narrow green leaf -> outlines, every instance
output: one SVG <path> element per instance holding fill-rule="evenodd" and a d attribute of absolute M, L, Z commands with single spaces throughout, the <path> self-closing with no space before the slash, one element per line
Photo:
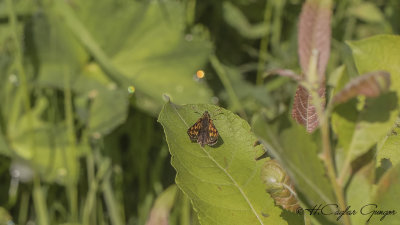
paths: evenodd
<path fill-rule="evenodd" d="M 382 215 L 372 215 L 370 222 L 370 224 L 378 224 L 387 225 L 400 224 L 400 218 L 399 214 L 400 210 L 399 202 L 400 192 L 400 165 L 391 168 L 380 180 L 377 187 L 374 198 L 374 203 L 376 203 L 376 207 L 372 206 L 364 210 L 367 212 L 372 212 L 367 216 L 371 216 L 373 209 L 378 212 L 381 211 L 387 214 L 386 216 Z M 393 211 L 394 210 L 396 214 L 392 215 Z"/>
<path fill-rule="evenodd" d="M 349 211 L 354 210 L 359 213 L 349 216 L 353 224 L 358 225 L 365 224 L 368 218 L 360 213 L 361 208 L 366 205 L 371 203 L 372 201 L 371 197 L 373 177 L 375 167 L 373 163 L 370 163 L 355 174 L 352 179 L 350 184 L 347 189 L 347 203 L 350 207 Z"/>
<path fill-rule="evenodd" d="M 168 220 L 170 213 L 171 209 L 173 206 L 175 201 L 175 197 L 178 189 L 177 189 L 176 185 L 171 185 L 158 196 L 153 206 L 149 217 L 146 223 L 146 225 L 168 225 Z"/>
<path fill-rule="evenodd" d="M 356 4 L 348 10 L 349 15 L 357 17 L 357 18 L 366 22 L 373 23 L 377 23 L 384 22 L 384 16 L 382 12 L 380 10 L 374 3 L 370 2 L 362 2 L 364 3 Z"/>
<path fill-rule="evenodd" d="M 320 159 L 318 157 L 318 141 L 306 132 L 301 126 L 289 121 L 285 117 L 280 117 L 277 121 L 272 124 L 268 124 L 265 118 L 260 115 L 256 115 L 253 121 L 253 130 L 264 142 L 268 150 L 283 166 L 293 180 L 297 189 L 304 193 L 307 200 L 310 205 L 315 205 L 327 203 L 328 204 L 335 202 L 335 198 L 333 196 L 333 191 L 325 175 L 325 171 Z"/>
<path fill-rule="evenodd" d="M 227 110 L 210 105 L 194 105 L 178 106 L 168 102 L 161 112 L 158 121 L 163 125 L 167 141 L 172 157 L 172 164 L 177 172 L 176 183 L 190 198 L 202 224 L 232 225 L 237 224 L 288 224 L 280 217 L 281 209 L 274 206 L 274 202 L 266 192 L 265 187 L 261 179 L 261 168 L 264 160 L 254 160 L 263 153 L 261 146 L 253 147 L 256 139 L 250 131 L 250 127 L 246 122 Z M 218 143 L 212 147 L 207 146 L 203 148 L 197 143 L 192 143 L 186 132 L 189 127 L 196 122 L 200 115 L 196 114 L 195 111 L 204 112 L 205 110 L 209 112 L 220 135 Z"/>
<path fill-rule="evenodd" d="M 226 0 L 223 4 L 223 12 L 224 20 L 231 26 L 237 30 L 240 34 L 242 36 L 246 38 L 253 39 L 260 38 L 264 36 L 268 32 L 269 28 L 266 24 L 262 23 L 254 25 L 250 24 L 249 22 L 243 13 L 235 6 L 231 3 L 227 1 Z"/>

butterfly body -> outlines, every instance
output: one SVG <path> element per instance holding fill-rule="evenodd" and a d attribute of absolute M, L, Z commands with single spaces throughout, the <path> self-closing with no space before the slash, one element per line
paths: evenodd
<path fill-rule="evenodd" d="M 213 123 L 213 122 L 207 110 L 203 114 L 194 125 L 190 127 L 187 131 L 188 135 L 191 140 L 191 141 L 199 143 L 203 148 L 206 145 L 212 146 L 216 144 L 218 140 L 219 134 Z"/>

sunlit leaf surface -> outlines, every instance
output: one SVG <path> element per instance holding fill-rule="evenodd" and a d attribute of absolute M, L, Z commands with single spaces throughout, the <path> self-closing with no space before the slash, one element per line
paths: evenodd
<path fill-rule="evenodd" d="M 159 117 L 159 122 L 163 125 L 172 158 L 172 164 L 177 172 L 176 183 L 190 198 L 202 224 L 239 224 L 287 224 L 280 216 L 282 210 L 274 206 L 274 202 L 266 192 L 266 188 L 261 179 L 260 175 L 263 160 L 254 160 L 263 153 L 261 146 L 254 147 L 256 138 L 250 131 L 250 126 L 236 115 L 224 109 L 209 105 L 193 105 L 179 106 L 168 102 L 164 107 Z M 191 143 L 186 131 L 200 116 L 194 111 L 202 112 L 208 110 L 221 137 L 213 147 L 206 146 L 202 148 L 198 143 Z"/>

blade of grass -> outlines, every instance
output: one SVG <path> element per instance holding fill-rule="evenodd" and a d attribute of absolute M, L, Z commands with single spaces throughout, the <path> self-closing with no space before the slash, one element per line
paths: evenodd
<path fill-rule="evenodd" d="M 103 160 L 99 166 L 99 169 L 97 175 L 96 173 L 96 177 L 91 179 L 89 185 L 89 189 L 87 197 L 84 206 L 82 219 L 84 225 L 95 224 L 96 224 L 95 221 L 89 221 L 93 218 L 95 218 L 92 213 L 94 213 L 95 206 L 96 200 L 96 196 L 98 189 L 99 185 L 106 173 L 110 168 L 110 161 L 108 160 Z M 93 156 L 88 156 L 89 160 L 89 162 L 94 168 L 94 163 Z M 88 154 L 91 155 L 93 154 Z"/>
<path fill-rule="evenodd" d="M 70 147 L 66 153 L 66 148 L 63 148 L 65 163 L 65 167 L 67 170 L 67 174 L 71 175 L 73 170 L 77 169 L 71 167 L 76 164 L 69 162 L 66 160 L 70 157 L 65 157 L 69 154 L 73 155 L 74 159 L 78 161 L 77 156 L 76 142 L 74 122 L 73 113 L 71 86 L 70 88 L 69 70 L 65 70 L 67 75 L 64 75 L 64 93 L 65 91 L 64 97 L 65 111 L 67 127 L 68 142 Z M 76 182 L 74 178 L 70 177 L 67 181 L 67 190 L 70 210 L 71 216 L 71 222 L 77 222 L 78 218 L 78 213 L 77 208 L 78 210 L 77 191 L 77 186 Z"/>
<path fill-rule="evenodd" d="M 26 74 L 23 65 L 22 49 L 19 43 L 19 40 L 17 32 L 17 19 L 14 11 L 13 0 L 6 0 L 6 5 L 7 3 L 10 24 L 12 32 L 13 39 L 16 51 L 16 66 L 21 83 L 20 91 L 23 97 L 23 103 L 27 114 L 29 118 L 28 122 L 28 126 L 31 130 L 33 126 L 32 123 L 31 103 L 30 102 L 29 91 Z M 43 195 L 40 178 L 36 173 L 34 177 L 33 195 L 33 199 L 34 205 L 38 220 L 38 225 L 48 225 L 48 211 L 45 199 Z M 30 146 L 35 154 L 34 135 L 30 135 Z M 14 112 L 19 114 L 19 109 L 18 112 Z"/>
<path fill-rule="evenodd" d="M 191 206 L 189 198 L 183 193 L 182 194 L 182 207 L 180 219 L 180 224 L 190 224 L 190 214 Z"/>
<path fill-rule="evenodd" d="M 219 61 L 217 57 L 215 55 L 211 55 L 210 57 L 210 61 L 216 72 L 227 92 L 229 97 L 232 104 L 232 107 L 234 111 L 238 111 L 242 118 L 246 119 L 247 121 L 247 117 L 238 97 L 237 96 L 228 77 L 225 70 L 222 65 Z"/>
<path fill-rule="evenodd" d="M 114 195 L 110 181 L 111 175 L 111 171 L 109 171 L 109 172 L 106 176 L 102 184 L 102 189 L 104 198 L 112 224 L 115 225 L 121 225 L 125 224 L 118 208 L 118 204 L 116 200 L 115 199 Z"/>
<path fill-rule="evenodd" d="M 283 17 L 282 19 L 283 11 L 284 7 L 286 3 L 286 0 L 279 0 L 274 2 L 275 8 L 274 12 L 274 16 L 272 24 L 271 41 L 271 46 L 274 54 L 276 54 L 280 51 L 281 47 L 280 43 L 281 37 L 282 25 Z"/>
<path fill-rule="evenodd" d="M 196 8 L 196 0 L 187 0 L 186 3 L 186 22 L 188 27 L 190 27 L 194 24 Z"/>
<path fill-rule="evenodd" d="M 40 178 L 37 174 L 36 176 L 35 174 L 34 179 L 33 196 L 33 200 L 35 208 L 36 214 L 38 220 L 38 224 L 41 225 L 49 225 L 48 216 L 47 212 L 48 212 L 47 206 L 46 205 L 46 201 L 43 195 L 43 191 L 40 182 Z"/>
<path fill-rule="evenodd" d="M 259 58 L 257 70 L 257 74 L 256 83 L 257 85 L 261 85 L 263 81 L 264 67 L 265 62 L 266 60 L 268 44 L 269 44 L 270 29 L 268 29 L 268 30 L 262 39 L 260 45 L 259 54 Z M 264 15 L 264 26 L 271 26 L 272 5 L 272 1 L 267 1 L 265 8 Z"/>
<path fill-rule="evenodd" d="M 18 224 L 26 224 L 28 215 L 29 204 L 30 194 L 25 190 L 23 190 L 20 198 L 18 216 Z"/>

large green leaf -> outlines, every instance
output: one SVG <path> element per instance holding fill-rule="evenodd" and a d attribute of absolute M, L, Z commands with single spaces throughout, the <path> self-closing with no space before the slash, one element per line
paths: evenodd
<path fill-rule="evenodd" d="M 227 224 L 287 224 L 284 220 L 280 218 L 281 210 L 274 206 L 274 202 L 266 192 L 260 177 L 260 171 L 264 160 L 254 160 L 263 152 L 260 146 L 254 147 L 256 138 L 250 131 L 250 127 L 246 122 L 227 110 L 210 105 L 194 105 L 178 106 L 168 102 L 161 112 L 158 121 L 163 125 L 167 141 L 172 157 L 172 164 L 177 172 L 176 183 L 188 196 L 192 201 L 194 207 L 198 214 L 201 224 L 216 224 L 220 225 Z M 209 111 L 220 134 L 220 138 L 217 144 L 212 147 L 207 146 L 203 147 L 196 143 L 191 143 L 186 131 L 200 116 L 193 111 L 205 112 L 205 110 Z"/>
<path fill-rule="evenodd" d="M 399 128 L 397 124 L 396 127 L 385 137 L 378 143 L 377 152 L 377 166 L 381 166 L 381 160 L 384 159 L 389 159 L 393 166 L 398 165 L 400 162 L 399 145 L 400 147 L 400 126 Z"/>
<path fill-rule="evenodd" d="M 69 76 L 70 82 L 74 81 L 79 75 L 80 70 L 88 59 L 88 55 L 66 27 L 51 13 L 47 13 L 45 14 L 39 14 L 33 17 L 32 22 L 33 25 L 26 31 L 27 37 L 26 43 L 27 47 L 27 61 L 31 63 L 30 71 L 36 75 L 37 75 L 36 84 L 41 87 L 49 87 L 63 89 L 66 81 L 65 76 Z"/>
<path fill-rule="evenodd" d="M 80 1 L 76 11 L 80 21 L 75 21 L 83 24 L 83 29 L 93 38 L 91 45 L 96 45 L 102 49 L 109 58 L 108 62 L 103 61 L 99 64 L 112 64 L 130 83 L 125 83 L 126 87 L 132 85 L 136 87 L 137 92 L 143 95 L 137 97 L 137 105 L 153 113 L 161 108 L 163 101 L 162 95 L 166 94 L 177 103 L 203 103 L 211 101 L 211 92 L 204 82 L 198 82 L 193 79 L 193 74 L 205 64 L 212 46 L 206 36 L 206 32 L 201 29 L 196 29 L 190 34 L 184 35 L 184 13 L 182 3 L 175 1 L 141 3 L 133 1 L 116 2 L 112 1 Z M 80 37 L 81 33 L 75 30 L 75 34 Z M 66 17 L 74 16 L 65 13 Z M 147 100 L 154 103 L 148 105 Z M 97 52 L 92 52 L 95 58 Z"/>
<path fill-rule="evenodd" d="M 345 137 L 344 140 L 339 141 L 343 150 L 346 163 L 351 161 L 365 153 L 388 133 L 396 120 L 398 113 L 400 86 L 400 72 L 397 65 L 400 58 L 400 38 L 395 36 L 383 35 L 366 39 L 361 41 L 349 42 L 359 74 L 363 74 L 371 71 L 382 70 L 388 71 L 391 75 L 391 83 L 390 92 L 382 95 L 377 98 L 367 99 L 363 105 L 362 109 L 358 109 L 356 101 L 352 101 L 337 107 L 332 118 L 335 125 L 335 130 L 339 137 Z"/>
<path fill-rule="evenodd" d="M 63 23 L 61 23 L 49 10 L 49 13 L 39 16 L 34 17 L 33 22 L 34 25 L 32 30 L 33 38 L 33 44 L 28 41 L 32 62 L 33 68 L 37 67 L 38 77 L 36 83 L 39 87 L 48 87 L 62 89 L 65 87 L 65 82 L 70 82 L 73 92 L 78 94 L 74 102 L 80 102 L 82 105 L 76 104 L 78 110 L 83 111 L 87 114 L 86 118 L 79 117 L 83 123 L 87 124 L 91 134 L 96 133 L 103 135 L 109 133 L 114 128 L 124 122 L 127 116 L 128 100 L 128 93 L 126 89 L 118 89 L 114 83 L 93 63 L 84 66 L 88 58 L 87 54 Z M 87 104 L 90 93 L 92 96 L 92 104 Z M 67 75 L 70 79 L 65 79 Z"/>
<path fill-rule="evenodd" d="M 335 201 L 331 187 L 325 175 L 324 168 L 318 156 L 319 142 L 316 138 L 305 132 L 304 128 L 294 123 L 283 116 L 279 117 L 275 122 L 271 124 L 267 123 L 265 117 L 261 115 L 255 115 L 253 122 L 253 130 L 264 143 L 267 147 L 268 151 L 281 163 L 288 172 L 295 184 L 297 189 L 302 192 L 311 206 L 322 204 L 329 204 Z"/>
<path fill-rule="evenodd" d="M 399 94 L 400 90 L 400 72 L 398 68 L 398 63 L 400 59 L 400 37 L 392 35 L 378 35 L 373 37 L 361 40 L 361 41 L 348 42 L 348 43 L 352 50 L 354 59 L 358 70 L 359 74 L 363 74 L 372 71 L 381 70 L 385 70 L 391 74 L 391 90 Z"/>
<path fill-rule="evenodd" d="M 102 71 L 96 64 L 88 64 L 82 72 L 81 76 L 76 79 L 73 85 L 73 89 L 78 95 L 75 99 L 75 105 L 78 116 L 88 127 L 88 132 L 91 134 L 95 134 L 105 135 L 111 132 L 115 128 L 126 121 L 128 110 L 128 91 L 117 88 L 115 83 L 112 82 Z"/>
<path fill-rule="evenodd" d="M 386 173 L 381 179 L 378 184 L 375 194 L 373 203 L 375 203 L 377 207 L 373 206 L 366 208 L 365 212 L 367 213 L 373 210 L 380 211 L 378 210 L 390 212 L 394 210 L 397 213 L 394 215 L 388 215 L 384 217 L 383 215 L 373 215 L 370 221 L 370 224 L 378 224 L 387 225 L 400 224 L 400 218 L 399 214 L 400 208 L 399 204 L 400 190 L 400 165 L 396 165 L 398 166 L 393 167 L 388 171 Z M 371 214 L 367 215 L 371 217 Z"/>
<path fill-rule="evenodd" d="M 42 120 L 41 117 L 48 104 L 46 99 L 42 98 L 37 101 L 35 106 L 30 113 L 23 114 L 14 127 L 9 127 L 8 132 L 10 145 L 18 157 L 28 160 L 35 169 L 46 181 L 56 181 L 63 183 L 69 180 L 74 182 L 78 179 L 79 169 L 77 160 L 78 156 L 89 148 L 84 144 L 76 146 L 69 142 L 67 132 L 66 125 L 62 123 L 55 125 Z"/>

